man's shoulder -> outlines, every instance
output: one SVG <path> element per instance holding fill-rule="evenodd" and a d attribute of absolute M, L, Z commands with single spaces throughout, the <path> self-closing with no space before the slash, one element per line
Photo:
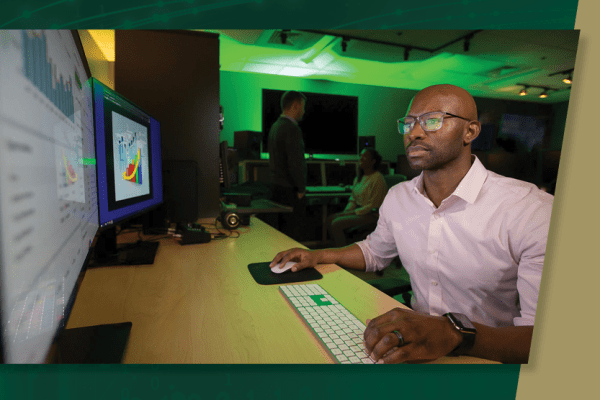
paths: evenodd
<path fill-rule="evenodd" d="M 284 133 L 293 132 L 301 132 L 299 127 L 286 117 L 281 116 L 272 126 L 270 130 L 270 134 Z"/>
<path fill-rule="evenodd" d="M 487 189 L 487 194 L 506 201 L 513 202 L 521 202 L 523 201 L 544 204 L 552 204 L 553 200 L 552 195 L 539 189 L 535 184 L 517 179 L 506 177 L 488 170 L 488 176 L 484 185 Z"/>
<path fill-rule="evenodd" d="M 385 197 L 384 202 L 388 202 L 392 201 L 396 202 L 400 201 L 401 202 L 413 193 L 412 191 L 414 187 L 415 183 L 412 179 L 408 181 L 404 181 L 396 184 L 390 187 Z"/>

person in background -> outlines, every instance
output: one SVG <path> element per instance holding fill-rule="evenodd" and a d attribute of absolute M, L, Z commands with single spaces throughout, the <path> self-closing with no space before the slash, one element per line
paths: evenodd
<path fill-rule="evenodd" d="M 346 239 L 344 231 L 349 228 L 376 222 L 378 217 L 377 212 L 373 209 L 379 209 L 388 190 L 385 180 L 379 169 L 382 159 L 381 155 L 373 148 L 365 148 L 361 153 L 358 174 L 354 181 L 352 188 L 352 194 L 345 209 L 342 212 L 331 215 L 327 220 L 327 227 L 336 247 L 342 247 L 346 245 Z"/>
<path fill-rule="evenodd" d="M 283 205 L 292 206 L 295 210 L 291 213 L 278 213 L 278 230 L 296 239 L 304 216 L 306 207 L 305 200 L 307 169 L 304 154 L 305 149 L 302 132 L 298 125 L 305 113 L 306 96 L 300 92 L 294 91 L 287 91 L 282 95 L 281 102 L 282 114 L 270 129 L 268 139 L 269 165 L 272 183 L 272 200 Z"/>

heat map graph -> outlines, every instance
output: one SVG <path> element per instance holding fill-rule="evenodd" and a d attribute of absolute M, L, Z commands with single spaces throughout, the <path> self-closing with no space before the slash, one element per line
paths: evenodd
<path fill-rule="evenodd" d="M 69 185 L 73 184 L 73 183 L 77 182 L 77 174 L 74 169 L 71 163 L 67 158 L 64 153 L 64 149 L 63 151 L 63 155 L 62 156 L 65 170 L 66 184 Z"/>

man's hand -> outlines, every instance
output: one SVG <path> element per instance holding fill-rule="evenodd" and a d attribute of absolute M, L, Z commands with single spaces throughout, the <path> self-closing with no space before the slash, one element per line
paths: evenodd
<path fill-rule="evenodd" d="M 296 272 L 305 268 L 313 268 L 317 265 L 319 261 L 317 256 L 315 252 L 308 250 L 298 248 L 294 248 L 278 253 L 268 267 L 272 268 L 278 263 L 284 265 L 290 261 L 295 261 L 298 263 L 291 268 L 292 272 Z"/>
<path fill-rule="evenodd" d="M 387 364 L 416 361 L 430 361 L 447 355 L 459 345 L 462 339 L 461 335 L 451 324 L 446 317 L 438 317 L 398 308 L 390 311 L 372 320 L 367 320 L 368 325 L 364 334 L 364 342 L 366 351 L 375 362 L 382 362 Z M 399 347 L 400 341 L 394 331 L 400 332 L 404 340 L 403 346 Z"/>
<path fill-rule="evenodd" d="M 301 192 L 303 193 L 297 193 L 297 195 L 298 199 L 302 199 L 305 195 L 306 192 Z"/>

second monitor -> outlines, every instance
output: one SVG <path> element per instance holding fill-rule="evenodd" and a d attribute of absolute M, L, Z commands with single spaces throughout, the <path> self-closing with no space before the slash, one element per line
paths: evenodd
<path fill-rule="evenodd" d="M 98 202 L 100 227 L 104 229 L 96 247 L 96 258 L 104 258 L 104 263 L 152 263 L 143 260 L 123 259 L 117 256 L 125 250 L 117 251 L 115 227 L 117 223 L 123 222 L 156 208 L 163 203 L 163 192 L 160 126 L 159 122 L 139 107 L 116 92 L 94 79 L 93 86 L 98 184 Z"/>

